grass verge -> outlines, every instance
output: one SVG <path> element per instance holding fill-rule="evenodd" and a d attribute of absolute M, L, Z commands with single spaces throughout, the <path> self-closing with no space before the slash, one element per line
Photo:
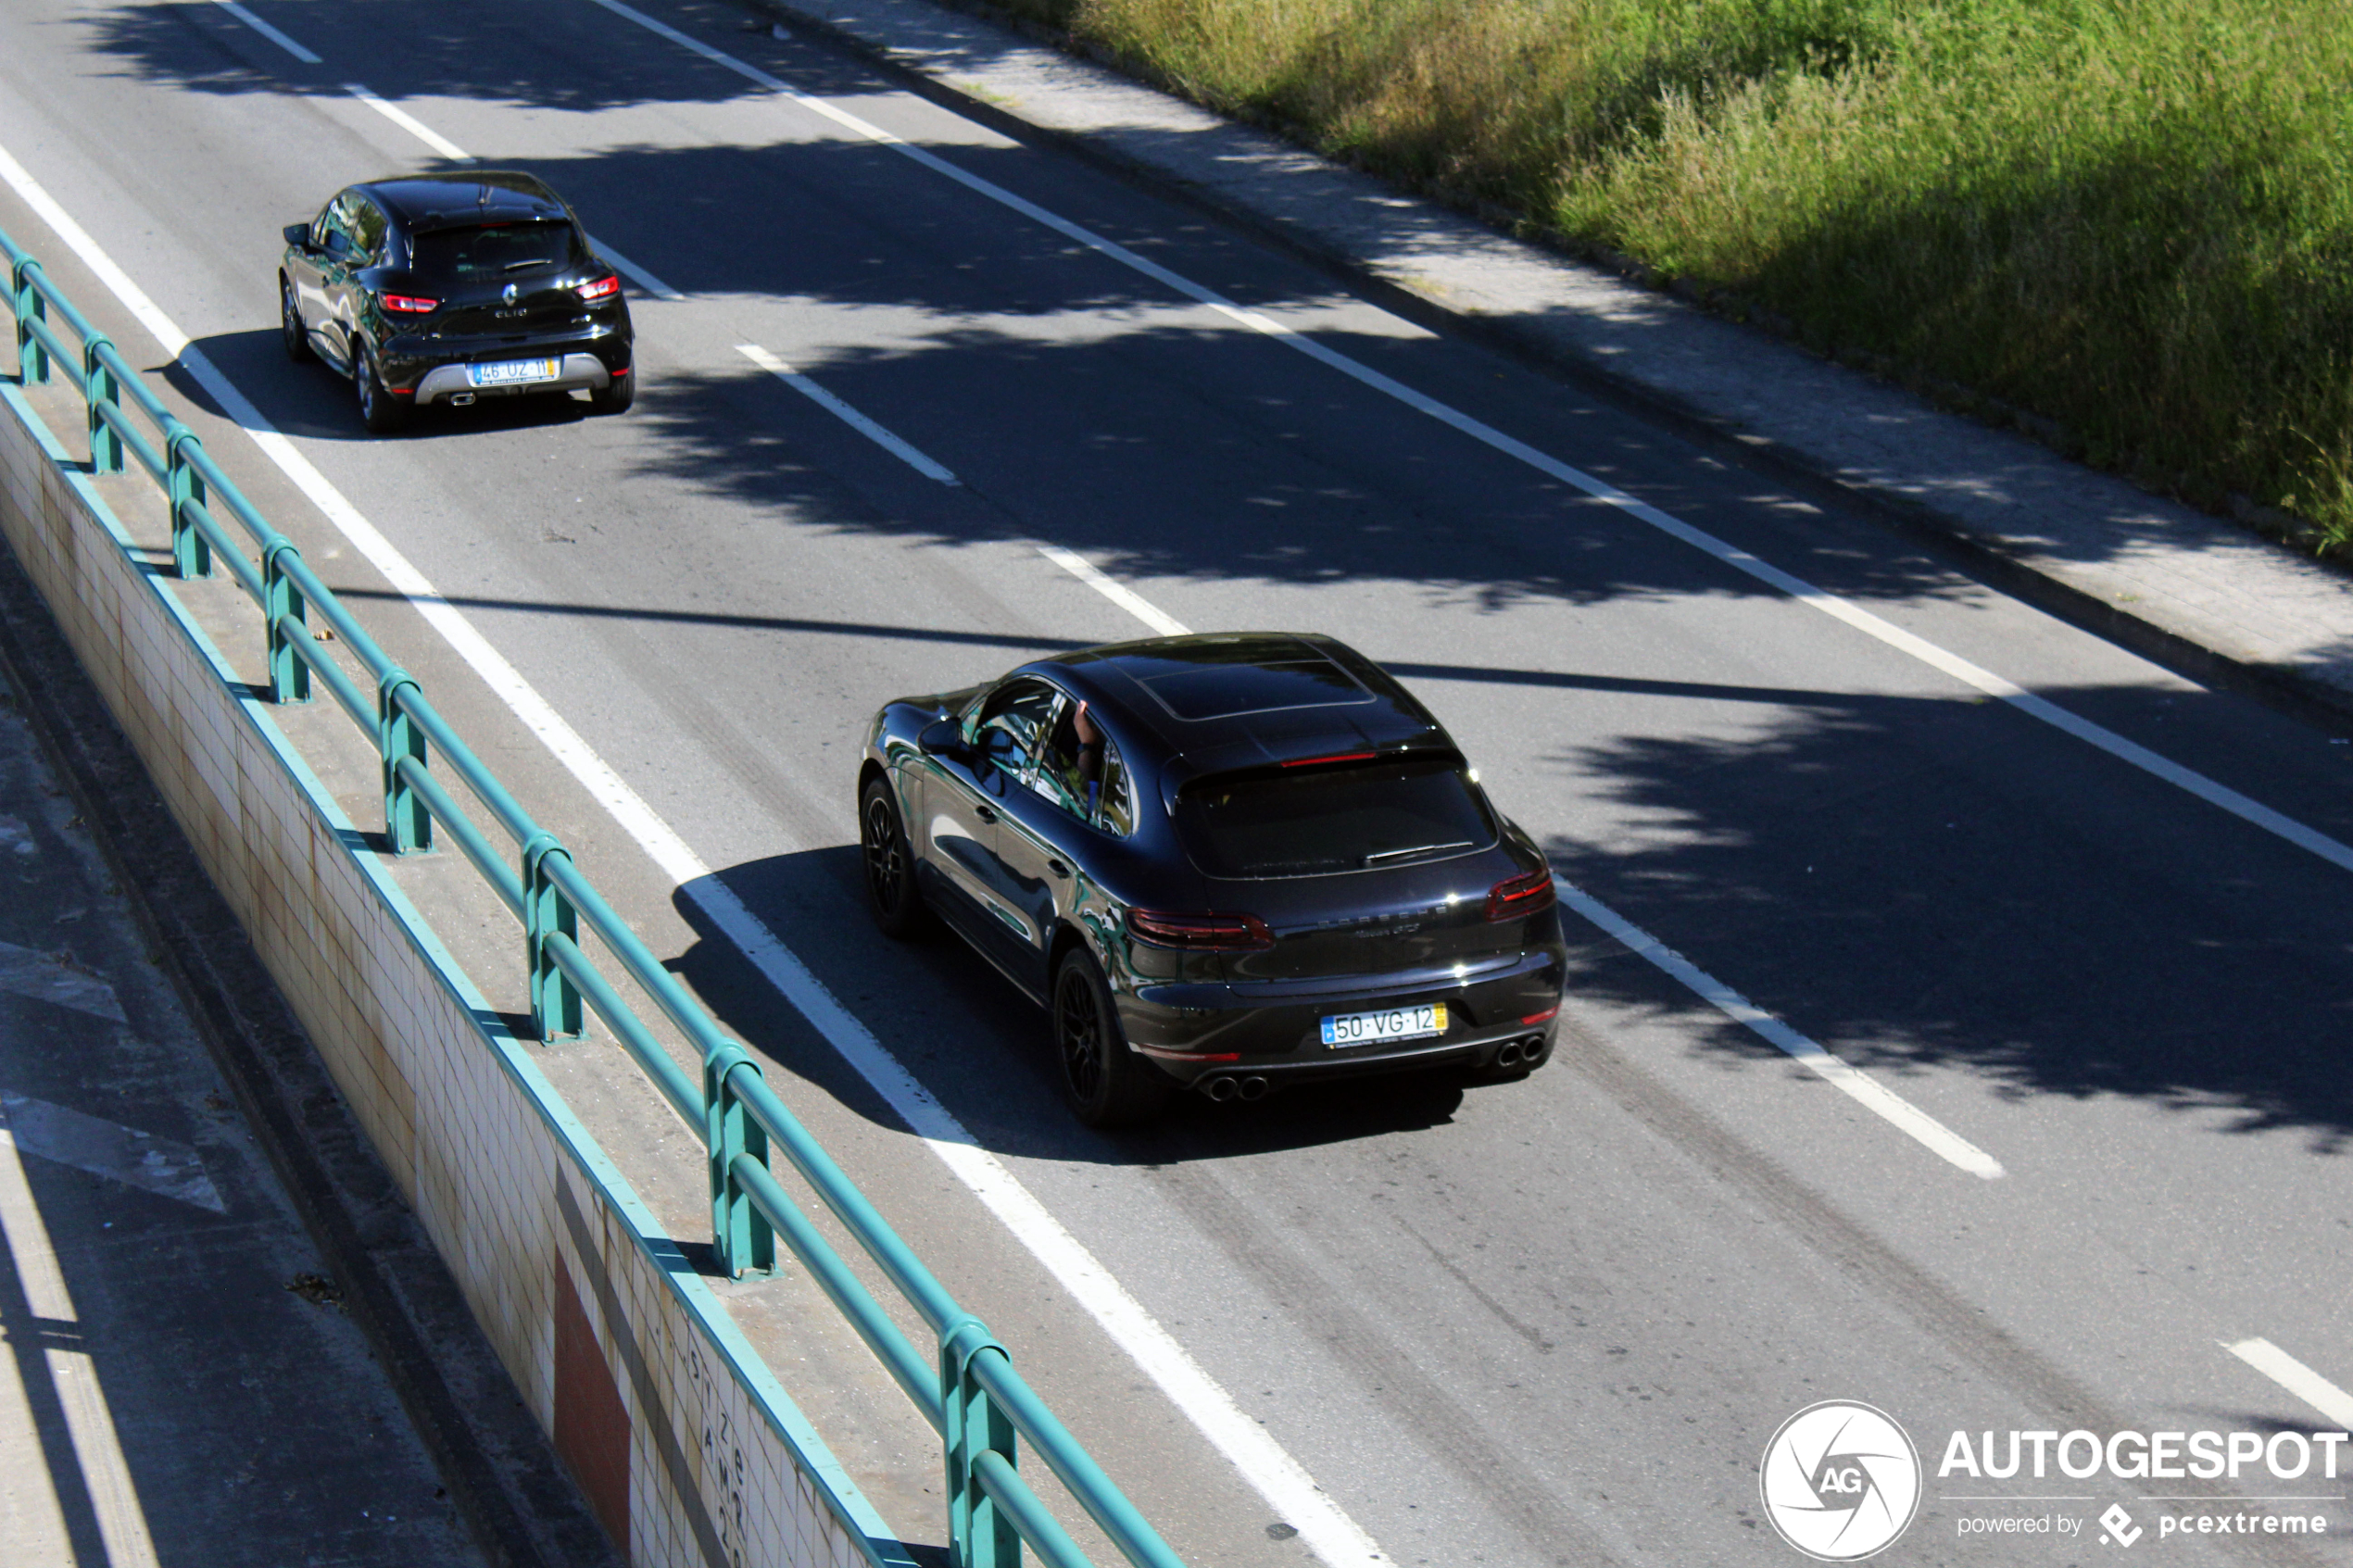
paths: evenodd
<path fill-rule="evenodd" d="M 1573 245 L 1615 253 L 1747 309 L 1771 312 L 1815 349 L 1876 365 L 1966 405 L 2008 410 L 2063 450 L 2198 504 L 2272 521 L 2310 548 L 2353 556 L 2353 7 L 2341 0 L 997 0 L 1129 61 L 1168 85 L 1428 192 L 1505 209 Z"/>

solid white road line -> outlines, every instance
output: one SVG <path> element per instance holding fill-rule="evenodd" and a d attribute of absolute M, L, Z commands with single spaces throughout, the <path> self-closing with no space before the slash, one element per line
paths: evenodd
<path fill-rule="evenodd" d="M 1163 635 L 1188 635 L 1190 629 L 1120 583 L 1101 571 L 1078 554 L 1059 546 L 1038 546 L 1039 553 Z"/>
<path fill-rule="evenodd" d="M 407 131 L 448 160 L 460 163 L 472 163 L 476 160 L 461 148 L 428 127 L 403 109 L 377 95 L 362 84 L 346 82 L 344 90 L 391 121 Z"/>
<path fill-rule="evenodd" d="M 235 0 L 215 0 L 216 4 L 237 19 L 302 62 L 314 65 L 321 62 L 321 57 L 296 41 L 280 30 L 260 19 Z"/>
<path fill-rule="evenodd" d="M 1704 972 L 1595 898 L 1555 875 L 1555 884 L 1564 901 L 1636 954 L 1661 969 L 1724 1014 L 1745 1026 L 1865 1107 L 1959 1169 L 1989 1181 L 2005 1175 L 2002 1164 L 1891 1090 Z M 1040 546 L 1039 552 L 1163 634 L 1183 635 L 1189 628 L 1075 553 L 1058 546 Z"/>
<path fill-rule="evenodd" d="M 891 432 L 883 427 L 758 345 L 738 344 L 737 352 L 834 415 L 927 477 L 950 486 L 962 484 L 953 473 Z"/>
<path fill-rule="evenodd" d="M 2336 1427 L 2353 1434 L 2353 1395 L 2307 1366 L 2269 1341 L 2259 1337 L 2223 1345 L 2224 1348 L 2273 1381 L 2322 1415 Z"/>
<path fill-rule="evenodd" d="M 44 1350 L 45 1361 L 100 1530 L 108 1562 L 115 1568 L 152 1568 L 157 1562 L 152 1539 L 94 1361 L 87 1351 L 53 1347 Z M 6 1102 L 0 1102 L 0 1246 L 5 1246 L 32 1317 L 59 1324 L 76 1324 L 78 1317 L 44 1223 L 25 1176 Z M 16 1354 L 25 1358 L 38 1335 L 19 1335 Z"/>
<path fill-rule="evenodd" d="M 875 1037 L 566 722 L 385 538 L 293 446 L 2 148 L 0 173 L 10 183 L 289 478 L 438 632 L 684 893 L 888 1102 L 921 1140 L 1045 1268 L 1327 1563 L 1348 1568 L 1387 1562 L 1376 1543 L 1086 1249 Z"/>
<path fill-rule="evenodd" d="M 2070 712 L 1826 590 L 1821 589 L 1620 490 L 1232 300 L 858 117 L 614 0 L 594 0 L 602 6 L 821 116 L 1183 295 L 1657 530 L 1932 668 L 2339 867 L 2353 872 L 2353 848 Z"/>
<path fill-rule="evenodd" d="M 686 299 L 686 295 L 669 285 L 603 242 L 584 234 L 592 249 L 647 292 L 666 301 L 678 302 Z"/>

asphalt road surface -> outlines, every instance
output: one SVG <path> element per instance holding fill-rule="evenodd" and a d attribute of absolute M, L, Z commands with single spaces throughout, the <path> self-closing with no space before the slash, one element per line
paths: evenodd
<path fill-rule="evenodd" d="M 959 115 L 884 71 L 716 3 L 390 0 L 84 5 L 27 0 L 0 23 L 0 220 L 123 344 L 656 947 L 760 1052 L 792 1101 L 1192 1563 L 1793 1563 L 1759 1500 L 1759 1459 L 1785 1419 L 1819 1399 L 1864 1400 L 1900 1421 L 1925 1461 L 1919 1515 L 1883 1562 L 2052 1565 L 2150 1552 L 2179 1562 L 2344 1561 L 2353 1454 L 2296 1475 L 1973 1477 L 1945 1462 L 1953 1432 L 2252 1432 L 2280 1456 L 2353 1416 L 2347 897 L 2353 888 L 2353 746 L 2238 696 L 2205 689 L 1983 585 L 1882 525 L 1570 382 L 1427 331 L 1188 207 Z M 1041 1017 L 961 947 L 886 943 L 861 909 L 851 790 L 862 722 L 885 697 L 964 684 L 1035 654 L 1179 626 L 1329 632 L 1395 670 L 1445 721 L 1574 890 L 1572 979 L 1557 1060 L 1525 1084 L 1469 1089 L 1406 1079 L 1179 1112 L 1148 1134 L 1093 1135 L 1060 1109 Z M 351 181 L 466 156 L 546 177 L 631 270 L 643 390 L 625 417 L 531 402 L 424 414 L 402 438 L 368 439 L 346 383 L 280 354 L 273 301 L 278 232 Z M 815 1328 L 777 1363 L 909 1540 L 937 1541 L 936 1461 L 873 1372 Z M 694 1150 L 594 1043 L 548 1054 L 632 1171 L 667 1160 L 684 1235 L 694 1220 Z M 232 427 L 198 361 L 287 437 L 292 470 Z M 776 988 L 806 975 L 841 1003 L 813 1022 Z M 511 962 L 512 935 L 485 920 L 459 948 Z M 2165 1522 L 2246 1516 L 2259 1533 L 2184 1536 Z M 461 617 L 498 657 L 463 659 L 440 630 Z M 321 768 L 366 820 L 367 770 Z M 2324 1519 L 2321 1538 L 2259 1532 L 2287 1513 Z M 732 1286 L 749 1319 L 795 1285 Z M 84 232 L 83 254 L 55 233 L 41 191 Z M 2007 1518 L 2050 1521 L 2050 1534 L 1965 1534 Z M 150 302 L 140 313 L 100 273 L 103 256 Z"/>

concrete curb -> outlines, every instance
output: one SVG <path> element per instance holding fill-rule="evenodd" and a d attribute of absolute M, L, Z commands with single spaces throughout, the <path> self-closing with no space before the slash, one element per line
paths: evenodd
<path fill-rule="evenodd" d="M 1476 340 L 1629 401 L 1699 445 L 1726 446 L 1803 492 L 1867 508 L 2008 592 L 2200 682 L 2239 690 L 2335 730 L 2353 721 L 2353 580 L 2233 525 L 2060 458 L 2032 439 L 1935 408 L 1913 394 L 1547 248 L 1524 242 L 1074 55 L 1041 30 L 954 0 L 740 0 L 746 9 L 884 65 L 923 94 L 1018 140 L 1047 140 L 1092 164 L 1237 226 L 1326 270 L 1417 323 Z"/>
<path fill-rule="evenodd" d="M 342 1304 L 359 1326 L 477 1544 L 498 1568 L 602 1567 L 619 1562 L 440 1262 L 235 920 L 216 891 L 15 558 L 0 544 L 0 665 L 25 696 L 27 715 L 130 903 L 136 922 L 240 1102 L 239 1107 L 341 1291 Z"/>

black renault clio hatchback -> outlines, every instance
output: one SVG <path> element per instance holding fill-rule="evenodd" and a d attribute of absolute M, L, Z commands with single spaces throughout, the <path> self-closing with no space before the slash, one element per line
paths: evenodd
<path fill-rule="evenodd" d="M 1494 1077 L 1519 1077 L 1549 1058 L 1567 960 L 1548 865 L 1532 839 L 1495 810 L 1454 743 L 1418 701 L 1361 654 L 1321 635 L 1239 633 L 1113 645 L 1029 663 L 983 687 L 888 703 L 872 723 L 858 787 L 869 905 L 886 933 L 906 937 L 939 917 L 1051 1012 L 1066 1098 L 1082 1122 L 1101 1127 L 1147 1120 L 1187 1085 L 1220 1101 L 1312 1078 L 1446 1066 Z"/>
<path fill-rule="evenodd" d="M 438 401 L 463 407 L 487 395 L 585 390 L 600 413 L 625 410 L 634 398 L 632 324 L 618 276 L 593 253 L 572 210 L 540 180 L 520 172 L 421 173 L 355 185 L 340 193 L 309 222 L 287 227 L 278 279 L 284 349 L 296 361 L 321 358 L 354 382 L 364 423 L 374 433 L 397 429 L 412 408 Z"/>

